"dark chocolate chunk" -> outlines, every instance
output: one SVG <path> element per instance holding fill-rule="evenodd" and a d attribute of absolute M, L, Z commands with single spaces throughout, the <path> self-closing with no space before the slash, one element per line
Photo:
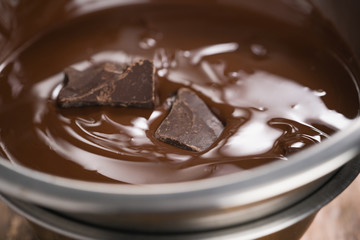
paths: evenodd
<path fill-rule="evenodd" d="M 186 88 L 180 88 L 177 94 L 177 97 L 173 104 L 169 114 L 163 121 L 155 132 L 155 137 L 159 140 L 172 145 L 188 150 L 200 152 L 204 151 L 210 147 L 217 139 L 223 131 L 224 127 L 220 120 L 212 113 L 204 102 L 192 91 Z"/>
<path fill-rule="evenodd" d="M 64 86 L 60 92 L 58 98 L 58 105 L 63 108 L 102 105 L 129 107 L 150 108 L 154 108 L 156 99 L 155 92 L 155 77 L 153 63 L 149 60 L 140 60 L 129 66 L 124 66 L 116 63 L 108 62 L 93 66 L 83 71 L 79 71 L 73 68 L 69 68 L 65 69 L 65 77 Z"/>

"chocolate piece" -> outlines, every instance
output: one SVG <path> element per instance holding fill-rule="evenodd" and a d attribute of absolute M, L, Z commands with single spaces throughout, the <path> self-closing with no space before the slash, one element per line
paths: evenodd
<path fill-rule="evenodd" d="M 92 66 L 92 67 L 83 71 L 79 71 L 73 68 L 69 68 L 65 69 L 65 85 L 59 94 L 58 99 L 59 106 L 64 108 L 73 107 L 91 106 L 96 105 L 106 105 L 128 107 L 151 108 L 155 107 L 155 90 L 154 69 L 152 61 L 146 60 L 140 60 L 127 67 L 114 63 L 108 62 Z"/>
<path fill-rule="evenodd" d="M 192 91 L 186 88 L 181 88 L 178 92 L 177 97 L 168 115 L 160 125 L 155 133 L 155 137 L 159 140 L 176 146 L 188 150 L 199 152 L 205 151 L 207 149 L 215 142 L 222 132 L 224 128 L 223 124 L 217 118 L 209 109 L 203 101 Z"/>

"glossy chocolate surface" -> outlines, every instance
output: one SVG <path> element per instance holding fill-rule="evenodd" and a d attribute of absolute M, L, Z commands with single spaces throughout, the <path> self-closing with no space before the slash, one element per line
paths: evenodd
<path fill-rule="evenodd" d="M 109 182 L 119 182 L 136 184 L 175 182 L 207 178 L 241 171 L 274 161 L 287 161 L 290 155 L 315 143 L 319 143 L 336 131 L 345 127 L 358 115 L 359 103 L 358 91 L 353 75 L 343 63 L 341 58 L 324 37 L 318 38 L 305 28 L 296 28 L 283 23 L 231 7 L 212 4 L 205 6 L 189 6 L 179 4 L 153 5 L 122 7 L 78 17 L 41 36 L 6 65 L 0 75 L 0 154 L 11 162 L 54 175 L 90 181 Z M 57 106 L 56 99 L 64 78 L 63 70 L 70 66 L 81 71 L 96 63 L 107 61 L 129 64 L 143 58 L 154 60 L 158 82 L 159 105 L 153 109 L 143 109 L 99 106 L 70 109 L 62 109 Z M 225 128 L 220 137 L 208 151 L 198 153 L 184 150 L 157 140 L 154 134 L 161 121 L 167 116 L 177 90 L 183 87 L 191 88 L 224 124 Z"/>

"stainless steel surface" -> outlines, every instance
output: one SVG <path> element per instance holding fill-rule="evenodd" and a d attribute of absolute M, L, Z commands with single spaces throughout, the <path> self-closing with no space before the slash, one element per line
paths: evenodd
<path fill-rule="evenodd" d="M 287 207 L 306 197 L 318 188 L 335 171 L 358 155 L 360 151 L 360 120 L 356 119 L 350 127 L 336 134 L 323 143 L 303 151 L 295 155 L 287 162 L 278 162 L 241 173 L 188 183 L 158 184 L 142 186 L 130 186 L 124 185 L 92 183 L 60 178 L 13 165 L 5 160 L 0 159 L 0 191 L 9 197 L 50 208 L 79 219 L 101 225 L 151 231 L 158 231 L 199 230 L 217 228 L 242 223 L 264 217 Z M 313 10 L 311 5 L 302 1 L 283 1 L 274 2 L 288 5 L 281 9 L 294 12 L 299 19 Z M 110 7 L 114 4 L 135 4 L 130 1 L 108 1 L 102 8 Z M 86 11 L 92 11 L 99 2 L 89 0 L 86 5 Z M 360 49 L 360 41 L 351 41 L 347 38 L 354 49 Z M 246 4 L 250 1 L 226 1 L 230 4 Z M 360 169 L 354 168 L 353 173 L 357 174 Z M 323 2 L 319 6 L 328 6 Z M 339 19 L 337 26 L 341 26 Z M 45 1 L 47 5 L 52 3 Z M 336 12 L 337 8 L 331 8 Z M 302 7 L 296 8 L 297 4 Z M 332 20 L 338 21 L 336 17 Z M 353 4 L 357 5 L 355 0 Z"/>
<path fill-rule="evenodd" d="M 334 198 L 344 190 L 352 181 L 356 177 L 360 167 L 360 157 L 344 165 L 324 186 L 323 186 L 309 197 L 285 210 L 260 220 L 245 224 L 222 229 L 203 232 L 162 234 L 149 234 L 138 232 L 129 232 L 96 227 L 73 220 L 28 203 L 4 196 L 1 198 L 13 209 L 33 222 L 39 225 L 68 237 L 79 239 L 142 239 L 146 240 L 157 239 L 192 239 L 196 240 L 205 239 L 227 240 L 256 239 L 276 233 L 279 235 L 276 239 L 288 239 L 286 238 L 281 238 L 281 231 L 288 228 L 309 217 Z"/>

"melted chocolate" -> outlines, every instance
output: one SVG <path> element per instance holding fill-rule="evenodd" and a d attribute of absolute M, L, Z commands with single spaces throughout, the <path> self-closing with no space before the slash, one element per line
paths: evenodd
<path fill-rule="evenodd" d="M 359 104 L 357 88 L 352 75 L 326 42 L 312 35 L 305 29 L 292 27 L 260 16 L 247 13 L 235 8 L 210 4 L 206 7 L 179 5 L 159 5 L 123 7 L 79 17 L 41 36 L 38 40 L 18 54 L 2 71 L 0 77 L 0 153 L 11 162 L 51 174 L 90 181 L 131 183 L 136 184 L 174 182 L 212 177 L 240 171 L 278 160 L 287 160 L 290 155 L 315 143 L 319 143 L 336 131 L 345 127 L 358 114 Z M 143 58 L 152 59 L 156 68 L 160 98 L 160 105 L 154 109 L 138 109 L 101 106 L 71 109 L 61 109 L 56 106 L 56 99 L 62 87 L 64 69 L 71 65 L 80 72 L 93 64 L 108 61 L 129 64 Z M 225 125 L 223 132 L 211 149 L 201 153 L 187 151 L 159 141 L 154 136 L 157 128 L 168 113 L 176 91 L 182 87 L 189 88 L 197 94 Z"/>

